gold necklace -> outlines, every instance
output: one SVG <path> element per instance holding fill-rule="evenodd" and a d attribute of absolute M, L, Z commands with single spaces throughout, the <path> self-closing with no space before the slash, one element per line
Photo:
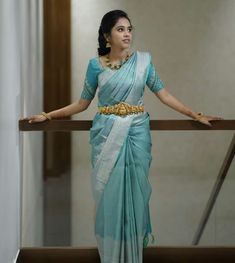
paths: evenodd
<path fill-rule="evenodd" d="M 120 62 L 122 63 L 118 64 L 112 64 L 110 61 L 109 54 L 107 54 L 106 57 L 106 66 L 112 69 L 118 69 L 129 59 L 130 55 L 128 53 L 125 59 Z"/>

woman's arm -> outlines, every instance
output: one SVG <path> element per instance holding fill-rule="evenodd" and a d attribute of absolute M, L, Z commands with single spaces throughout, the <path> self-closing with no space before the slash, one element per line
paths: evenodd
<path fill-rule="evenodd" d="M 170 93 L 166 88 L 164 88 L 157 92 L 154 92 L 155 94 L 161 101 L 162 102 L 173 109 L 181 113 L 194 119 L 197 119 L 201 122 L 209 126 L 213 126 L 209 123 L 209 121 L 214 120 L 221 120 L 224 118 L 209 116 L 204 115 L 198 119 L 198 114 L 197 113 L 193 111 L 178 100 L 172 95 Z"/>
<path fill-rule="evenodd" d="M 77 113 L 79 113 L 86 110 L 89 106 L 91 102 L 90 100 L 79 99 L 79 101 L 77 101 L 64 107 L 47 113 L 52 119 L 57 118 L 61 118 L 71 116 Z"/>
<path fill-rule="evenodd" d="M 74 114 L 79 113 L 86 110 L 89 106 L 91 102 L 91 100 L 79 99 L 79 101 L 77 101 L 62 108 L 49 112 L 46 114 L 49 118 L 53 119 L 57 118 L 61 118 L 73 115 Z M 41 122 L 46 120 L 47 119 L 46 116 L 45 116 L 41 114 L 37 114 L 23 119 L 24 120 L 29 120 L 29 123 Z"/>
<path fill-rule="evenodd" d="M 82 92 L 79 100 L 62 108 L 46 113 L 42 112 L 41 114 L 30 116 L 32 117 L 24 118 L 24 120 L 29 120 L 30 123 L 46 121 L 44 120 L 49 119 L 61 118 L 73 115 L 74 114 L 79 113 L 87 109 L 95 95 L 98 85 L 98 75 L 101 71 L 100 67 L 97 64 L 95 59 L 90 59 L 88 64 L 85 78 Z"/>
<path fill-rule="evenodd" d="M 156 96 L 160 99 L 160 101 L 173 109 L 183 114 L 192 118 L 196 118 L 197 117 L 197 113 L 194 112 L 183 104 L 178 100 L 171 94 L 170 93 L 165 87 L 158 92 L 154 92 Z"/>

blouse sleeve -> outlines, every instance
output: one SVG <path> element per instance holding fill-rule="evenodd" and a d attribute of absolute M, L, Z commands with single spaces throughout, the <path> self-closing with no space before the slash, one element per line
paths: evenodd
<path fill-rule="evenodd" d="M 146 83 L 148 87 L 149 87 L 152 92 L 157 92 L 161 90 L 161 89 L 165 87 L 164 83 L 163 83 L 158 74 L 156 70 L 155 69 L 154 65 L 152 61 L 151 54 L 150 57 L 150 63 L 148 67 L 147 74 L 147 78 Z"/>
<path fill-rule="evenodd" d="M 90 59 L 88 65 L 82 91 L 80 98 L 87 100 L 91 100 L 94 98 L 98 84 L 98 77 L 99 69 L 95 64 L 93 59 Z"/>

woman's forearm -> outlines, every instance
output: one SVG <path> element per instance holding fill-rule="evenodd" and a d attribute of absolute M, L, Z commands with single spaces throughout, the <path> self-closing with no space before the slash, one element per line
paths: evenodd
<path fill-rule="evenodd" d="M 74 114 L 81 112 L 87 109 L 91 101 L 80 99 L 80 100 L 73 103 L 69 105 L 64 107 L 47 113 L 52 119 L 58 118 L 62 118 L 66 117 L 71 116 Z"/>
<path fill-rule="evenodd" d="M 194 119 L 197 117 L 197 113 L 193 111 L 189 108 L 186 106 L 172 95 L 167 91 L 166 90 L 159 96 L 158 94 L 158 96 L 163 103 L 175 110 L 181 113 Z M 161 90 L 159 93 L 160 94 Z"/>

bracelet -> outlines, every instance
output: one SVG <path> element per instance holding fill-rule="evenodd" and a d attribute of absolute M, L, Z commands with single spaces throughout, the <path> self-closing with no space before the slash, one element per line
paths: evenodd
<path fill-rule="evenodd" d="M 197 117 L 192 120 L 198 121 L 205 115 L 201 112 L 198 112 L 197 115 Z"/>
<path fill-rule="evenodd" d="M 42 112 L 41 115 L 43 115 L 43 116 L 47 118 L 45 119 L 51 120 L 53 118 L 46 113 L 47 112 Z"/>

